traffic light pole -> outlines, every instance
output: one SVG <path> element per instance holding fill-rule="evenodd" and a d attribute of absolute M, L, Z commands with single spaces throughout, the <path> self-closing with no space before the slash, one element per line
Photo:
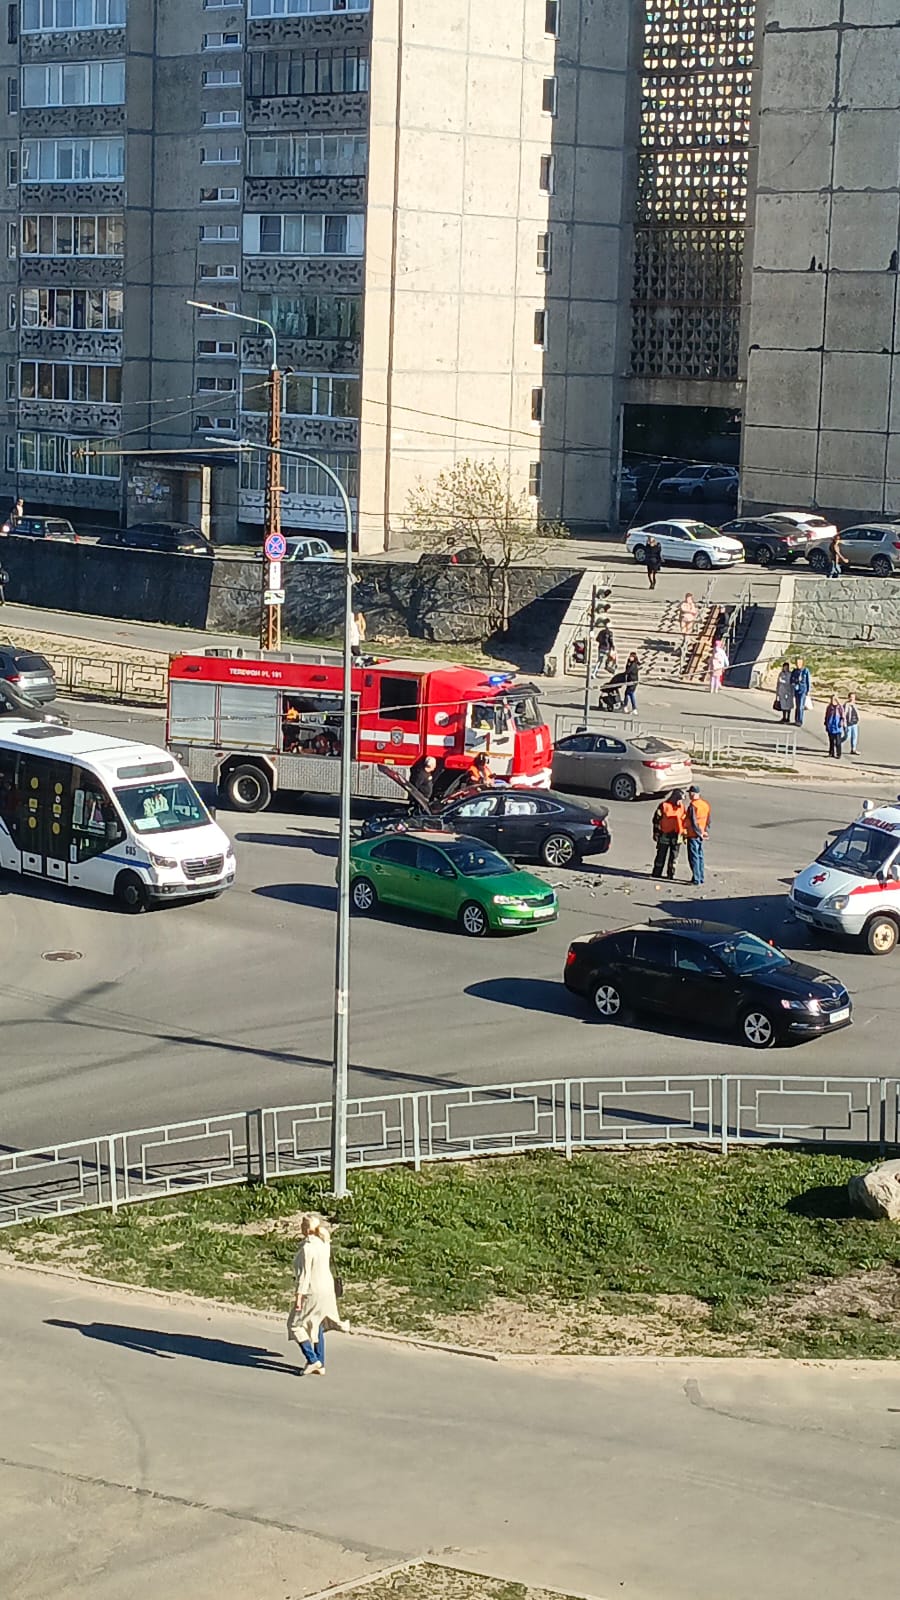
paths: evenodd
<path fill-rule="evenodd" d="M 590 695 L 592 675 L 595 622 L 596 614 L 597 588 L 595 584 L 592 589 L 589 626 L 585 659 L 585 680 L 584 689 L 583 720 L 586 726 L 590 711 Z"/>

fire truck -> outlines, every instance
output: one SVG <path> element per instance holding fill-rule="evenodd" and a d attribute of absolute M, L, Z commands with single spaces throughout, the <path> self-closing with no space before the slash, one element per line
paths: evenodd
<path fill-rule="evenodd" d="M 212 783 L 234 808 L 248 812 L 266 808 L 275 789 L 328 794 L 339 793 L 343 716 L 343 667 L 340 659 L 302 652 L 251 656 L 240 650 L 212 650 L 175 656 L 170 662 L 167 727 L 167 747 L 195 781 Z M 492 775 L 515 785 L 549 787 L 553 739 L 539 709 L 537 688 L 509 674 L 417 660 L 367 659 L 352 666 L 353 794 L 361 797 L 398 799 L 391 768 L 403 776 L 420 757 L 433 756 L 446 771 L 465 771 L 478 753 L 487 755 Z"/>

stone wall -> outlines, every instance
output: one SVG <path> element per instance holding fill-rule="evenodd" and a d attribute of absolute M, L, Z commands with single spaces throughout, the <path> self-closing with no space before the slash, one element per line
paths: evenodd
<path fill-rule="evenodd" d="M 133 551 L 95 545 L 53 542 L 22 537 L 0 538 L 0 564 L 10 573 L 6 599 L 23 605 L 116 618 L 197 628 L 206 626 L 213 561 L 206 558 Z"/>
<path fill-rule="evenodd" d="M 851 581 L 826 579 L 796 583 L 794 594 L 792 637 L 796 644 L 829 645 L 836 648 L 865 644 L 886 648 L 896 648 L 900 637 L 900 585 L 891 580 L 855 578 Z"/>

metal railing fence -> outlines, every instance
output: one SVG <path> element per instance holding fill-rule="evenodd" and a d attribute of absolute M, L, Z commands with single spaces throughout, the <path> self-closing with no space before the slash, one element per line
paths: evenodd
<path fill-rule="evenodd" d="M 767 728 L 722 722 L 715 724 L 676 724 L 637 717 L 631 718 L 615 713 L 592 713 L 587 720 L 573 712 L 557 712 L 554 718 L 554 743 L 576 731 L 603 733 L 626 740 L 649 736 L 661 739 L 665 743 L 690 755 L 697 764 L 706 767 L 777 767 L 792 771 L 797 765 L 798 730 L 792 724 L 775 723 Z"/>
<path fill-rule="evenodd" d="M 348 1111 L 348 1166 L 361 1170 L 405 1164 L 418 1170 L 424 1163 L 548 1149 L 571 1156 L 578 1149 L 684 1144 L 711 1146 L 725 1154 L 734 1146 L 808 1144 L 876 1148 L 881 1152 L 900 1143 L 900 1079 L 748 1073 L 736 1074 L 659 1075 L 539 1080 L 482 1087 L 448 1087 L 352 1100 Z M 331 1102 L 302 1106 L 255 1109 L 0 1154 L 0 1227 L 121 1206 L 213 1187 L 330 1171 Z"/>
<path fill-rule="evenodd" d="M 133 661 L 109 657 L 80 655 L 44 649 L 43 653 L 53 667 L 60 690 L 76 697 L 83 696 L 121 703 L 165 707 L 167 695 L 168 664 Z"/>

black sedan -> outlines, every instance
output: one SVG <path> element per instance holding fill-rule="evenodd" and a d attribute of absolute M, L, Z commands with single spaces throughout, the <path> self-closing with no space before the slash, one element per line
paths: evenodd
<path fill-rule="evenodd" d="M 738 540 L 744 547 L 746 559 L 768 567 L 781 560 L 790 566 L 802 557 L 813 570 L 821 574 L 827 571 L 830 564 L 828 546 L 837 528 L 818 515 L 799 513 L 774 513 L 766 517 L 751 517 L 739 518 L 722 525 L 720 532 Z"/>
<path fill-rule="evenodd" d="M 563 982 L 572 992 L 589 999 L 598 1017 L 607 1021 L 623 1020 L 632 1009 L 736 1032 L 747 1045 L 759 1049 L 821 1035 L 851 1025 L 853 1004 L 841 981 L 814 968 L 794 961 L 782 951 L 749 932 L 710 922 L 674 919 L 608 933 L 581 936 L 569 946 Z"/>
<path fill-rule="evenodd" d="M 438 827 L 478 838 L 513 860 L 539 861 L 553 869 L 577 865 L 583 856 L 606 854 L 612 841 L 607 824 L 608 808 L 594 803 L 584 803 L 550 790 L 495 786 L 489 789 L 469 791 L 429 808 L 415 805 L 415 791 L 409 789 L 414 802 L 407 815 L 371 816 L 362 828 L 364 838 L 400 828 Z"/>

